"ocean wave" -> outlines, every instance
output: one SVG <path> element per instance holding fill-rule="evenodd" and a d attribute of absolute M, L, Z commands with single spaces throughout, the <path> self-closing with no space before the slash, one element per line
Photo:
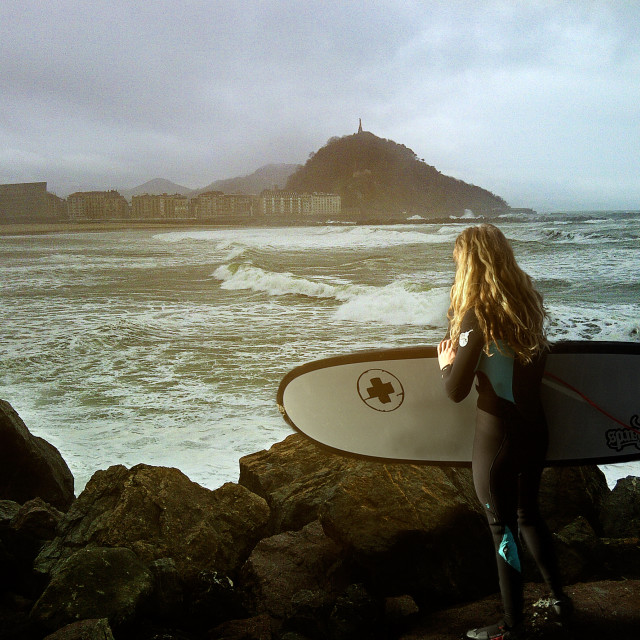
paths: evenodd
<path fill-rule="evenodd" d="M 247 290 L 266 293 L 271 296 L 298 295 L 315 298 L 322 298 L 347 299 L 349 295 L 346 289 L 350 285 L 336 285 L 314 281 L 286 272 L 271 272 L 248 263 L 223 264 L 211 275 L 222 282 L 221 287 L 226 290 Z"/>
<path fill-rule="evenodd" d="M 462 216 L 456 216 L 450 215 L 449 218 L 453 220 L 483 220 L 485 216 L 478 214 L 477 216 L 472 210 L 466 209 L 465 210 Z"/>
<path fill-rule="evenodd" d="M 387 227 L 332 225 L 302 229 L 293 227 L 273 229 L 222 229 L 199 231 L 186 231 L 162 233 L 154 236 L 155 240 L 171 243 L 184 242 L 205 242 L 213 244 L 218 251 L 233 250 L 240 251 L 242 247 L 264 250 L 295 251 L 344 249 L 383 248 L 415 244 L 427 244 L 448 242 L 457 235 L 458 231 L 447 229 L 448 233 L 444 235 L 440 231 L 440 227 L 425 226 L 418 229 L 415 225 L 407 224 Z"/>
<path fill-rule="evenodd" d="M 575 306 L 549 305 L 550 323 L 548 329 L 550 339 L 554 341 L 561 340 L 589 340 L 623 342 L 640 342 L 640 326 L 638 305 L 611 305 L 601 306 L 595 305 L 590 308 L 580 308 Z"/>
<path fill-rule="evenodd" d="M 449 302 L 449 288 L 436 288 L 425 291 L 413 290 L 411 283 L 399 281 L 383 287 L 377 288 L 353 297 L 338 308 L 334 315 L 336 320 L 369 323 L 379 323 L 387 325 L 406 325 L 444 327 L 446 323 L 446 314 Z"/>
<path fill-rule="evenodd" d="M 270 296 L 294 295 L 320 299 L 330 299 L 342 303 L 333 313 L 334 320 L 368 323 L 375 322 L 390 325 L 443 326 L 449 299 L 449 288 L 443 287 L 428 289 L 408 280 L 399 280 L 384 286 L 373 286 L 359 285 L 347 282 L 335 283 L 315 281 L 286 272 L 271 272 L 247 263 L 220 265 L 211 276 L 222 281 L 221 288 L 228 290 L 246 290 L 265 293 Z"/>

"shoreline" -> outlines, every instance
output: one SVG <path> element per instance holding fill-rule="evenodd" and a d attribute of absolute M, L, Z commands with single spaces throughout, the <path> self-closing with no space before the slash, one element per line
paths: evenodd
<path fill-rule="evenodd" d="M 32 235 L 44 235 L 58 233 L 76 233 L 118 231 L 155 230 L 213 227 L 221 227 L 238 226 L 224 223 L 195 223 L 189 222 L 185 223 L 175 222 L 132 222 L 70 222 L 37 223 L 16 223 L 0 224 L 0 237 L 9 236 Z"/>

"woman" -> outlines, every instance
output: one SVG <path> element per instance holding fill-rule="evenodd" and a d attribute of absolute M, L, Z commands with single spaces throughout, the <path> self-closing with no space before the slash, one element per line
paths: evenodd
<path fill-rule="evenodd" d="M 495 543 L 500 586 L 504 609 L 504 620 L 494 625 L 468 631 L 465 637 L 483 640 L 520 637 L 523 618 L 523 583 L 521 573 L 519 531 L 550 589 L 556 611 L 563 621 L 570 614 L 571 602 L 562 590 L 550 534 L 538 511 L 537 496 L 547 445 L 547 428 L 540 397 L 540 387 L 548 346 L 543 327 L 546 315 L 541 296 L 533 287 L 530 277 L 517 265 L 512 249 L 502 232 L 492 224 L 466 228 L 456 240 L 453 254 L 456 270 L 448 314 L 450 334 L 438 347 L 438 358 L 447 395 L 457 403 L 467 396 L 476 376 L 478 393 L 477 414 L 472 463 L 475 489 L 488 519 Z"/>

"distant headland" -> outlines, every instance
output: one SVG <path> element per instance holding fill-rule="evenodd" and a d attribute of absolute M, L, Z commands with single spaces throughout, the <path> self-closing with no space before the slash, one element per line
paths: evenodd
<path fill-rule="evenodd" d="M 407 147 L 364 130 L 361 122 L 357 133 L 333 138 L 310 156 L 305 164 L 269 164 L 249 175 L 215 182 L 200 189 L 191 190 L 164 179 L 155 179 L 130 190 L 78 191 L 64 199 L 48 192 L 46 182 L 0 185 L 0 224 L 66 223 L 243 224 L 299 224 L 334 219 L 359 223 L 406 221 L 432 221 L 439 218 L 473 216 L 493 217 L 510 212 L 534 212 L 530 209 L 512 209 L 503 198 L 485 189 L 442 174 Z"/>

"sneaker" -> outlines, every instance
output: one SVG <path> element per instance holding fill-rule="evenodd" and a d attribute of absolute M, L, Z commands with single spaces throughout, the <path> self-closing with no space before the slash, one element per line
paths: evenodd
<path fill-rule="evenodd" d="M 478 640 L 516 640 L 524 637 L 522 633 L 522 625 L 518 625 L 514 627 L 508 627 L 505 622 L 500 622 L 493 625 L 467 631 L 467 632 L 464 638 Z"/>
<path fill-rule="evenodd" d="M 552 606 L 558 618 L 558 624 L 563 627 L 569 626 L 573 617 L 574 607 L 572 600 L 568 596 L 564 595 L 562 597 L 553 601 Z"/>

